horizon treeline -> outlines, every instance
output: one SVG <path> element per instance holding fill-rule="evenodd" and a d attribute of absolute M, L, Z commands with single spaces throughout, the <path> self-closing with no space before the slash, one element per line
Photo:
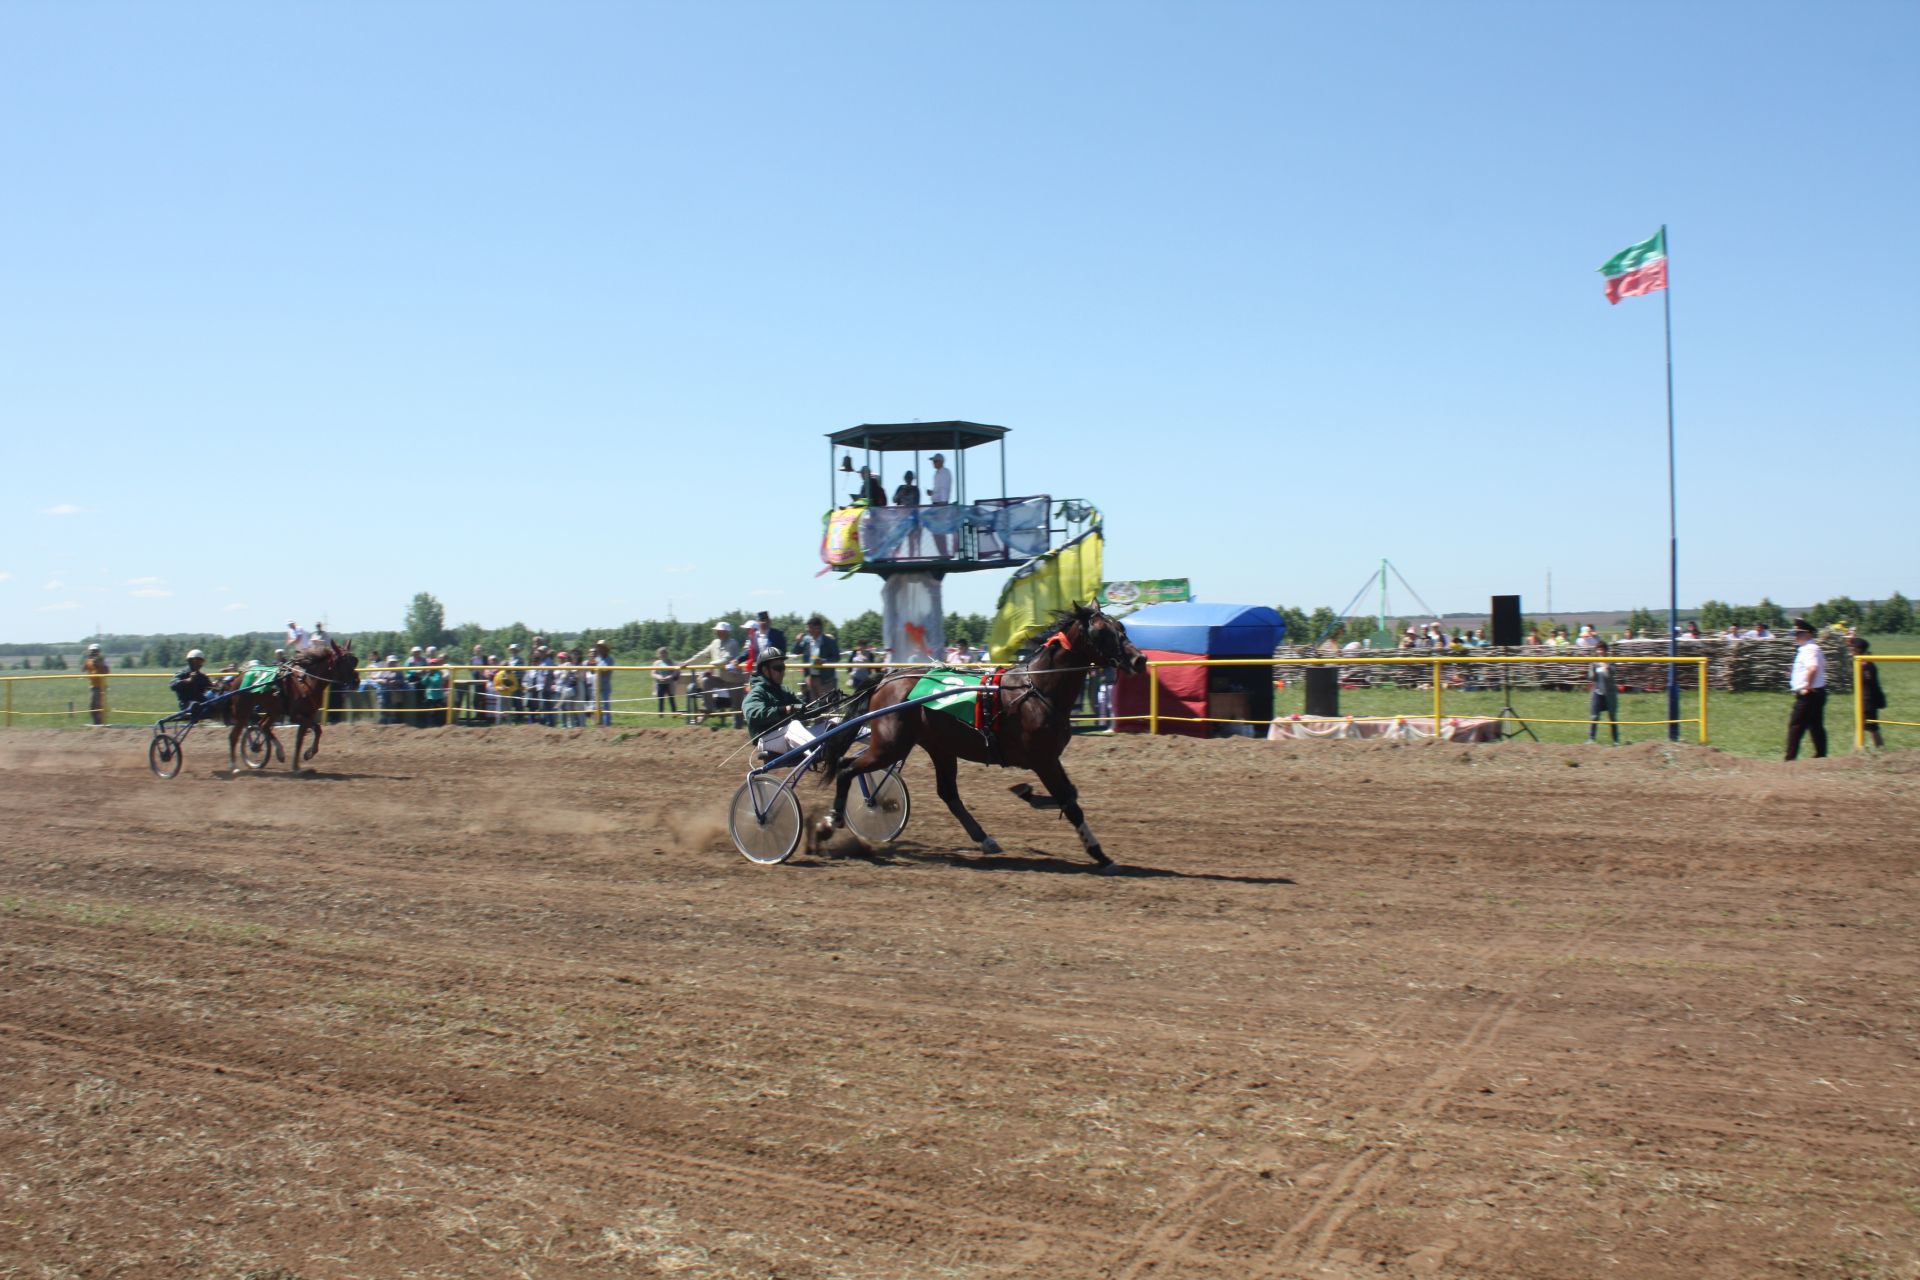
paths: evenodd
<path fill-rule="evenodd" d="M 715 623 L 725 619 L 739 635 L 750 612 L 736 609 L 699 621 L 637 620 L 606 628 L 542 628 L 519 622 L 491 629 L 472 622 L 447 627 L 439 601 L 422 592 L 409 606 L 404 624 L 399 629 L 331 633 L 337 642 L 350 642 L 364 660 L 406 655 L 414 644 L 439 647 L 456 663 L 464 661 L 477 642 L 488 656 L 504 655 L 514 642 L 527 654 L 536 635 L 551 648 L 572 651 L 605 639 L 619 665 L 645 665 L 664 646 L 676 661 L 708 644 Z M 227 635 L 208 633 L 101 634 L 69 642 L 0 644 L 0 667 L 45 670 L 74 670 L 89 643 L 99 643 L 111 666 L 164 667 L 180 665 L 189 649 L 202 649 L 210 666 L 268 659 L 285 644 L 285 631 L 251 631 Z M 826 632 L 836 635 L 844 651 L 863 643 L 880 643 L 882 622 L 878 611 L 868 610 L 839 622 L 823 614 Z M 982 614 L 947 613 L 945 623 L 948 641 L 973 645 L 985 642 L 992 622 Z M 770 620 L 785 632 L 790 644 L 804 632 L 807 613 L 775 613 Z"/>

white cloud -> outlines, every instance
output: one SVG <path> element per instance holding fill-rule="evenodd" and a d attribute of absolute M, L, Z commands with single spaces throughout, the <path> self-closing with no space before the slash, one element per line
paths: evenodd
<path fill-rule="evenodd" d="M 43 590 L 51 591 L 64 589 L 65 585 L 61 580 L 56 579 L 52 579 L 43 584 Z"/>
<path fill-rule="evenodd" d="M 126 585 L 131 587 L 154 586 L 161 584 L 165 580 L 156 576 L 145 576 L 127 580 Z"/>
<path fill-rule="evenodd" d="M 36 611 L 43 612 L 50 612 L 70 610 L 79 608 L 79 602 L 74 600 L 67 600 L 60 602 L 39 606 Z"/>
<path fill-rule="evenodd" d="M 147 587 L 130 591 L 129 595 L 136 598 L 165 598 L 175 594 L 169 590 L 158 588 Z"/>
<path fill-rule="evenodd" d="M 43 509 L 41 513 L 45 515 L 63 517 L 80 515 L 85 509 L 73 504 L 62 503 Z"/>
<path fill-rule="evenodd" d="M 239 602 L 232 602 L 222 607 L 223 612 L 245 611 L 249 607 L 247 604 Z"/>

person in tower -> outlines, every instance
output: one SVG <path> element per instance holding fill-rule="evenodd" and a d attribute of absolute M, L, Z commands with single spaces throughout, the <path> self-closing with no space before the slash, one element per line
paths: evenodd
<path fill-rule="evenodd" d="M 938 506 L 949 505 L 952 501 L 953 473 L 946 468 L 944 455 L 936 452 L 929 458 L 933 469 L 927 487 L 927 496 L 931 505 Z M 934 537 L 936 552 L 942 560 L 951 558 L 953 547 L 953 535 L 936 533 Z"/>

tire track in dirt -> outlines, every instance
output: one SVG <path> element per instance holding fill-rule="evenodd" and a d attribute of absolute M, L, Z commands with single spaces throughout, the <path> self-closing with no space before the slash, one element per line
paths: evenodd
<path fill-rule="evenodd" d="M 1145 1230 L 1114 1263 L 1116 1280 L 1136 1280 L 1159 1268 L 1164 1253 L 1187 1251 L 1212 1219 L 1213 1210 L 1238 1187 L 1242 1174 L 1236 1170 L 1219 1170 L 1158 1212 Z M 1401 1007 L 1372 1037 L 1376 1040 L 1389 1039 L 1401 1032 L 1421 1011 L 1410 1005 Z M 1372 1054 L 1346 1070 L 1334 1079 L 1334 1089 L 1349 1084 L 1375 1062 Z M 1472 952 L 1470 963 L 1482 967 L 1506 948 L 1491 943 Z M 1262 1162 L 1281 1153 L 1270 1147 L 1258 1152 Z M 1491 1012 L 1475 1022 L 1475 1030 L 1485 1023 Z"/>
<path fill-rule="evenodd" d="M 286 1080 L 249 1067 L 157 1052 L 127 1041 L 0 1023 L 0 1034 L 100 1069 L 99 1074 L 112 1075 L 119 1064 L 132 1060 L 183 1077 L 219 1076 L 223 1084 L 240 1086 L 265 1095 L 289 1112 L 311 1111 L 309 1096 L 317 1094 L 349 1113 L 352 1124 L 405 1143 L 418 1135 L 391 1121 L 397 1115 L 448 1132 L 498 1155 L 503 1164 L 524 1163 L 530 1148 L 539 1147 L 542 1163 L 606 1175 L 608 1157 L 619 1162 L 618 1175 L 642 1183 L 668 1169 L 672 1181 L 718 1200 L 763 1202 L 772 1198 L 799 1212 L 837 1206 L 850 1222 L 859 1211 L 875 1209 L 906 1215 L 918 1223 L 943 1222 L 957 1237 L 978 1236 L 991 1229 L 1082 1251 L 1113 1248 L 1119 1236 L 998 1213 L 981 1208 L 935 1202 L 895 1186 L 846 1184 L 795 1173 L 683 1153 L 659 1146 L 614 1142 L 495 1115 L 479 1116 L 438 1109 L 395 1095 L 364 1094 L 302 1076 Z M 579 1148 L 597 1153 L 595 1159 L 568 1153 Z"/>

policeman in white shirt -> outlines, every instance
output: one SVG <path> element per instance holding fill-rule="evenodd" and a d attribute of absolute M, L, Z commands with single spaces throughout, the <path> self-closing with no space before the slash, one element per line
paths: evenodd
<path fill-rule="evenodd" d="M 930 459 L 933 469 L 927 488 L 927 498 L 931 505 L 946 505 L 952 502 L 953 473 L 946 469 L 944 454 L 934 453 Z M 951 535 L 935 533 L 934 538 L 937 553 L 941 559 L 950 558 L 952 539 Z"/>
<path fill-rule="evenodd" d="M 1827 690 L 1826 660 L 1813 627 L 1805 618 L 1796 618 L 1793 623 L 1793 633 L 1797 648 L 1790 679 L 1794 699 L 1789 726 L 1785 757 L 1788 762 L 1796 759 L 1803 734 L 1811 736 L 1815 758 L 1824 758 L 1827 754 L 1827 736 L 1824 719 Z"/>

